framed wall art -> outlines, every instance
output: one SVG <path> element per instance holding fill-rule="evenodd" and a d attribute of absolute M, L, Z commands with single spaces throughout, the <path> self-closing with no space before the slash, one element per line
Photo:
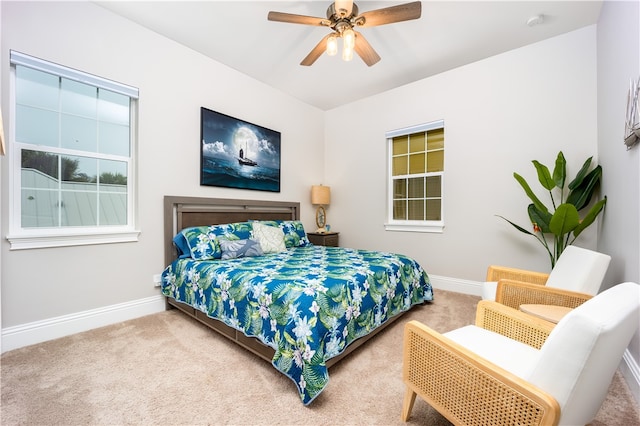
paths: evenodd
<path fill-rule="evenodd" d="M 280 192 L 281 148 L 281 133 L 276 131 L 201 107 L 201 163 L 200 184 L 206 186 L 212 186 L 236 188 L 265 191 Z"/>

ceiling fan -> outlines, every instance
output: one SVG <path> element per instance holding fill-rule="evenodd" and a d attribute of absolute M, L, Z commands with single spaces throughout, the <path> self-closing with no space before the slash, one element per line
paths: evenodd
<path fill-rule="evenodd" d="M 342 58 L 347 61 L 352 59 L 354 50 L 368 66 L 372 66 L 381 59 L 379 55 L 367 41 L 362 34 L 353 29 L 357 27 L 371 27 L 421 18 L 421 1 L 413 2 L 370 11 L 359 14 L 358 6 L 351 0 L 337 0 L 327 8 L 327 18 L 323 18 L 272 11 L 268 12 L 268 20 L 282 22 L 327 27 L 334 30 L 320 41 L 302 61 L 299 65 L 310 66 L 325 52 L 331 56 L 335 55 L 338 49 L 337 38 L 343 38 Z"/>

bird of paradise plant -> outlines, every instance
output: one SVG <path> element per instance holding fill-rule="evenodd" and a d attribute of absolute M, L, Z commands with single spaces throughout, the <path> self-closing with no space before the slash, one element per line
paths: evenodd
<path fill-rule="evenodd" d="M 552 175 L 548 167 L 535 160 L 532 161 L 537 171 L 538 180 L 544 189 L 548 191 L 552 205 L 552 209 L 548 208 L 534 193 L 529 185 L 522 176 L 514 172 L 513 176 L 522 187 L 532 203 L 528 205 L 527 211 L 533 227 L 533 233 L 526 229 L 499 215 L 498 216 L 508 222 L 518 230 L 528 235 L 534 236 L 545 248 L 550 258 L 552 269 L 561 254 L 568 245 L 572 244 L 581 233 L 592 224 L 605 207 L 607 200 L 606 196 L 593 205 L 582 218 L 579 212 L 590 204 L 593 194 L 599 186 L 602 175 L 602 168 L 598 164 L 590 171 L 592 156 L 586 160 L 574 179 L 565 188 L 566 176 L 566 160 L 561 150 L 556 159 Z"/>

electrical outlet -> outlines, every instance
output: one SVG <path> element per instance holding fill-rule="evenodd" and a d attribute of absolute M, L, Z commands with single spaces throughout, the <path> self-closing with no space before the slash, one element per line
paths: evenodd
<path fill-rule="evenodd" d="M 155 287 L 160 287 L 161 283 L 161 274 L 154 274 L 152 278 Z"/>

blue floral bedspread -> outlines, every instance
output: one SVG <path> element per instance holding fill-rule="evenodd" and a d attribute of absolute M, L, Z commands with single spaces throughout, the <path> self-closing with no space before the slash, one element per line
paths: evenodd
<path fill-rule="evenodd" d="M 162 275 L 162 291 L 164 295 L 188 304 L 249 336 L 256 337 L 275 350 L 272 365 L 295 382 L 304 405 L 311 403 L 328 384 L 328 370 L 324 362 L 341 353 L 353 341 L 369 333 L 392 317 L 410 309 L 414 305 L 433 300 L 432 288 L 427 274 L 416 261 L 406 256 L 382 252 L 310 245 L 305 247 L 295 247 L 279 253 L 225 260 L 208 260 L 178 259 L 166 268 Z"/>

